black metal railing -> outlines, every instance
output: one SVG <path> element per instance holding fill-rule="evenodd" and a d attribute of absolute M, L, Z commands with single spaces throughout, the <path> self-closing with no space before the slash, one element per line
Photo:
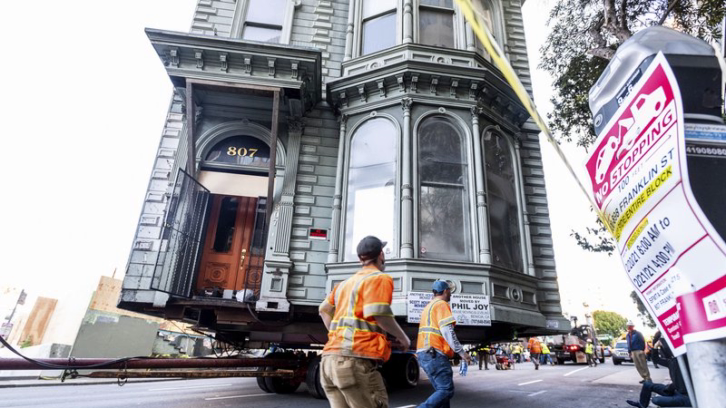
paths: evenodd
<path fill-rule="evenodd" d="M 191 297 L 194 273 L 198 263 L 202 245 L 201 241 L 203 233 L 210 192 L 190 175 L 183 170 L 179 168 L 167 206 L 161 236 L 161 246 L 158 255 L 150 288 L 178 296 Z"/>

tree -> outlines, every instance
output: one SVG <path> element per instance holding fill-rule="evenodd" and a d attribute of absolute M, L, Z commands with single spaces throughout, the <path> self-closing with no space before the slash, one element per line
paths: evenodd
<path fill-rule="evenodd" d="M 541 50 L 543 55 L 541 67 L 551 74 L 554 80 L 553 113 L 548 115 L 551 128 L 560 141 L 573 142 L 586 149 L 596 138 L 592 124 L 592 118 L 588 103 L 588 91 L 600 76 L 618 47 L 636 32 L 651 26 L 664 24 L 707 41 L 721 37 L 721 26 L 726 10 L 726 2 L 721 0 L 578 0 L 559 0 L 551 11 L 549 24 L 553 28 Z M 588 228 L 585 233 L 572 232 L 573 236 L 581 247 L 591 251 L 612 253 L 615 245 L 598 219 L 598 228 Z"/>
<path fill-rule="evenodd" d="M 617 313 L 609 311 L 598 310 L 593 312 L 593 317 L 596 331 L 601 335 L 605 334 L 615 339 L 619 338 L 621 334 L 625 333 L 626 327 L 627 319 Z"/>
<path fill-rule="evenodd" d="M 640 318 L 644 325 L 651 328 L 655 328 L 656 324 L 653 318 L 648 311 L 646 307 L 640 298 L 634 290 L 630 294 L 631 298 L 636 305 L 638 310 L 638 317 Z"/>

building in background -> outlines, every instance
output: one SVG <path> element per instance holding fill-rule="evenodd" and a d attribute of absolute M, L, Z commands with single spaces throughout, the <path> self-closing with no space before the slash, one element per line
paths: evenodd
<path fill-rule="evenodd" d="M 462 326 L 459 335 L 464 342 L 511 339 L 513 335 L 542 334 L 570 329 L 561 309 L 537 128 L 477 40 L 453 0 L 199 0 L 190 34 L 147 28 L 147 34 L 175 88 L 157 152 L 119 300 L 120 308 L 186 322 L 244 346 L 305 345 L 324 342 L 326 334 L 316 308 L 333 286 L 357 270 L 355 247 L 359 240 L 370 233 L 386 241 L 386 270 L 394 279 L 393 312 L 403 320 L 407 316 L 409 292 L 429 292 L 434 279 L 447 279 L 457 295 L 486 296 L 491 308 L 491 326 Z M 485 14 L 493 33 L 527 88 L 531 89 L 520 0 L 484 0 Z M 418 324 L 406 324 L 404 329 L 413 335 Z"/>

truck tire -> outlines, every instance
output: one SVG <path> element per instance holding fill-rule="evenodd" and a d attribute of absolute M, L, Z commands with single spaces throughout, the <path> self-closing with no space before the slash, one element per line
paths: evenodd
<path fill-rule="evenodd" d="M 418 384 L 420 370 L 417 358 L 411 353 L 397 353 L 392 355 L 388 362 L 387 361 L 381 369 L 381 372 L 387 385 L 399 388 L 415 388 Z"/>
<path fill-rule="evenodd" d="M 308 391 L 310 395 L 317 399 L 326 399 L 326 396 L 321 384 L 320 378 L 321 372 L 320 364 L 321 362 L 321 356 L 317 356 L 310 360 L 307 371 L 306 376 L 306 384 Z"/>
<path fill-rule="evenodd" d="M 617 359 L 613 358 L 612 361 L 614 365 L 621 365 L 622 363 L 623 362 Z"/>
<path fill-rule="evenodd" d="M 557 364 L 560 365 L 564 365 L 565 361 L 563 358 L 559 357 L 557 357 Z"/>
<path fill-rule="evenodd" d="M 258 387 L 263 391 L 267 393 L 271 393 L 272 392 L 267 386 L 265 381 L 265 377 L 258 377 L 256 378 Z M 265 371 L 265 367 L 261 367 L 256 371 Z"/>
<path fill-rule="evenodd" d="M 266 377 L 257 377 L 262 378 L 268 392 L 280 394 L 287 394 L 295 392 L 299 387 L 302 382 L 301 380 L 294 378 Z M 295 359 L 294 355 L 286 353 L 274 353 L 267 356 L 268 358 L 279 359 Z M 275 368 L 270 367 L 266 367 L 264 371 L 275 371 Z"/>

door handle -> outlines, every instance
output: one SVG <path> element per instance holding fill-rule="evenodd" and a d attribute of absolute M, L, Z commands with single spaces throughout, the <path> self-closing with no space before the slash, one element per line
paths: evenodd
<path fill-rule="evenodd" d="M 240 263 L 241 265 L 244 261 L 246 257 L 246 253 L 247 251 L 246 249 L 242 249 L 241 252 Z"/>

